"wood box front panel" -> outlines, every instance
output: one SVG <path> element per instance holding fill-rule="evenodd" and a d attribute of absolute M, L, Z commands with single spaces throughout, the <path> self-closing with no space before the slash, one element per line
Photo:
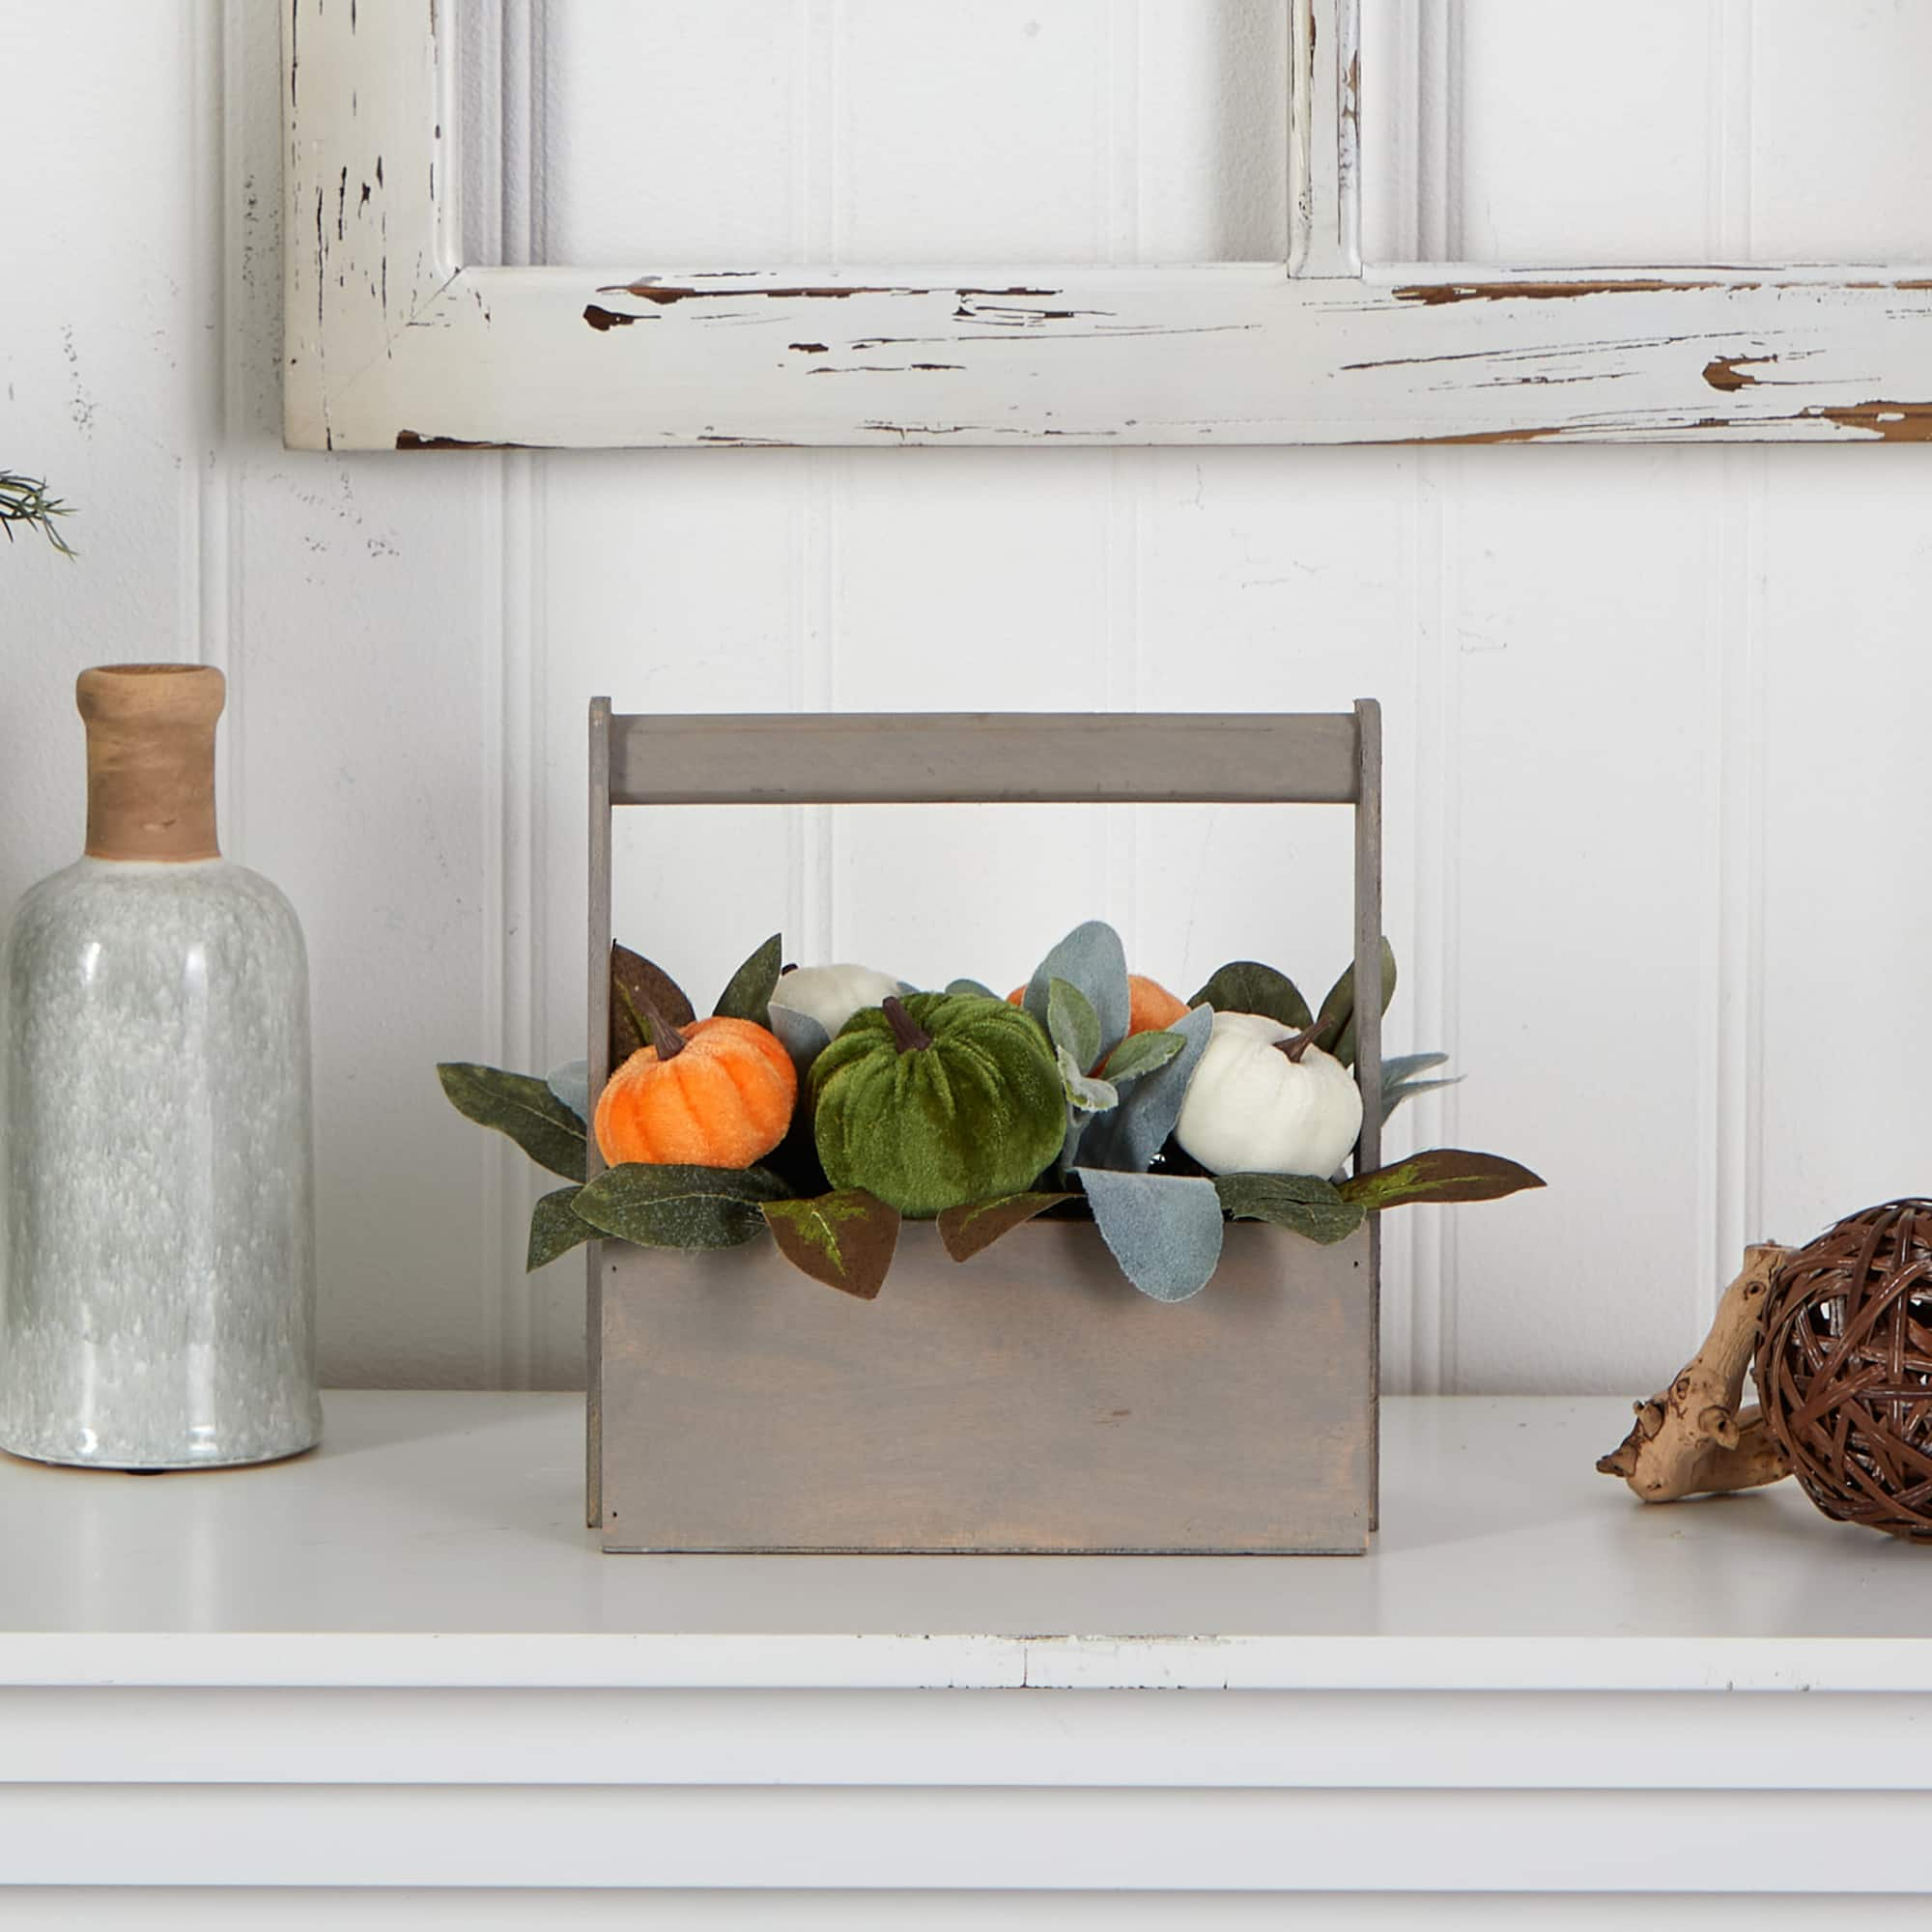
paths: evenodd
<path fill-rule="evenodd" d="M 1156 1304 L 1123 1282 L 1091 1224 L 1036 1222 L 963 1265 L 949 1260 L 931 1224 L 907 1224 L 881 1297 L 861 1303 L 798 1274 L 765 1238 L 731 1251 L 693 1254 L 603 1243 L 602 1423 L 604 1546 L 610 1551 L 1362 1553 L 1373 1516 L 1373 1245 L 1368 1228 L 1328 1249 L 1262 1224 L 1231 1224 L 1217 1277 L 1190 1302 Z"/>

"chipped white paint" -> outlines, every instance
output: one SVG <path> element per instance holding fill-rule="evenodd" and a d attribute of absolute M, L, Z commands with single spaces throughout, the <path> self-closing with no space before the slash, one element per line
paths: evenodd
<path fill-rule="evenodd" d="M 1361 271 L 1359 189 L 1359 0 L 1294 0 L 1292 10 L 1291 134 L 1290 170 L 1291 208 L 1290 272 L 1298 276 L 1356 277 Z"/>
<path fill-rule="evenodd" d="M 696 274 L 668 266 L 477 269 L 457 263 L 449 10 L 287 1 L 286 440 L 295 447 L 369 448 L 1087 443 L 1210 444 L 1536 441 L 1922 440 L 1932 436 L 1932 270 L 1493 269 L 1402 266 L 1361 271 L 1357 237 L 1357 0 L 1293 0 L 1293 263 L 1120 269 L 748 270 Z"/>

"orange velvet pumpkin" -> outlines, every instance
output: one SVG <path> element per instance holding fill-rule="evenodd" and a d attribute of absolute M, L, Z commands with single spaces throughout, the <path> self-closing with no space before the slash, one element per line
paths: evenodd
<path fill-rule="evenodd" d="M 1187 1006 L 1156 981 L 1145 976 L 1129 973 L 1128 981 L 1130 1000 L 1129 1035 L 1165 1030 L 1188 1013 Z M 1008 995 L 1008 1003 L 1014 1006 L 1023 1005 L 1025 990 L 1023 985 Z"/>
<path fill-rule="evenodd" d="M 658 1037 L 673 1037 L 680 1042 L 668 1055 L 650 1045 L 632 1055 L 610 1078 L 596 1105 L 594 1126 L 598 1145 L 607 1163 L 682 1164 L 733 1169 L 747 1168 L 780 1144 L 788 1129 L 797 1091 L 797 1074 L 787 1050 L 772 1033 L 750 1021 L 713 1016 L 679 1029 L 654 1028 Z"/>
<path fill-rule="evenodd" d="M 1145 976 L 1130 974 L 1128 978 L 1130 1000 L 1129 1036 L 1151 1031 L 1164 1031 L 1185 1016 L 1189 1009 L 1184 1001 L 1179 999 L 1158 982 Z"/>

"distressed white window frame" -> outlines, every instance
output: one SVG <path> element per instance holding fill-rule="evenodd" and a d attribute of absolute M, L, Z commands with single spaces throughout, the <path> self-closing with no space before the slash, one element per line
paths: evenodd
<path fill-rule="evenodd" d="M 1291 261 L 1163 268 L 789 270 L 462 266 L 457 259 L 453 7 L 485 0 L 285 0 L 285 440 L 299 448 L 1112 443 L 1147 444 L 1596 441 L 1932 441 L 1932 269 L 1762 268 L 1560 269 L 1361 264 L 1357 198 L 1358 0 L 1282 0 L 1292 10 Z"/>

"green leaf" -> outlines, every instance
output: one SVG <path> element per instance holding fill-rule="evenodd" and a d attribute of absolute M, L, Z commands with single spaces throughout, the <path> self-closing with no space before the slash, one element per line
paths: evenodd
<path fill-rule="evenodd" d="M 821 1022 L 809 1014 L 774 1002 L 767 1007 L 769 1028 L 785 1047 L 802 1082 L 817 1057 L 830 1043 L 830 1036 Z"/>
<path fill-rule="evenodd" d="M 1101 1070 L 1105 1077 L 1116 1084 L 1151 1072 L 1178 1057 L 1188 1044 L 1187 1037 L 1178 1031 L 1150 1031 L 1130 1036 L 1116 1048 Z"/>
<path fill-rule="evenodd" d="M 780 979 L 782 963 L 781 937 L 775 934 L 752 954 L 732 976 L 714 1010 L 716 1016 L 743 1019 L 764 1027 L 770 1026 L 770 1000 Z"/>
<path fill-rule="evenodd" d="M 1396 1056 L 1384 1056 L 1382 1063 L 1382 1077 L 1384 1089 L 1408 1082 L 1416 1074 L 1446 1064 L 1449 1058 L 1448 1053 L 1436 1051 Z"/>
<path fill-rule="evenodd" d="M 1419 1081 L 1406 1081 L 1391 1085 L 1385 1082 L 1382 1093 L 1382 1119 L 1384 1125 L 1404 1101 L 1430 1092 L 1445 1089 L 1461 1083 L 1463 1076 Z"/>
<path fill-rule="evenodd" d="M 901 1218 L 897 1210 L 862 1189 L 838 1190 L 810 1199 L 762 1202 L 761 1212 L 784 1257 L 809 1276 L 864 1300 L 877 1297 L 894 1257 Z"/>
<path fill-rule="evenodd" d="M 1080 1070 L 1093 1069 L 1100 1054 L 1101 1024 L 1093 1005 L 1080 989 L 1065 980 L 1055 978 L 1049 983 L 1047 1007 L 1047 1028 L 1052 1042 L 1071 1056 Z"/>
<path fill-rule="evenodd" d="M 1098 1054 L 1110 1052 L 1126 1035 L 1130 1021 L 1130 992 L 1123 946 L 1117 931 L 1103 921 L 1089 921 L 1077 927 L 1050 951 L 1029 980 L 1024 997 L 1024 1009 L 1044 1028 L 1049 1024 L 1048 1005 L 1051 982 L 1056 977 L 1077 987 L 1089 1001 L 1101 1027 Z M 1092 1066 L 1094 1059 L 1083 1060 L 1082 1066 Z"/>
<path fill-rule="evenodd" d="M 1144 1174 L 1172 1132 L 1192 1078 L 1210 1037 L 1213 1014 L 1207 1006 L 1197 1006 L 1163 1035 L 1131 1037 L 1110 1059 L 1108 1074 L 1135 1038 L 1179 1038 L 1180 1050 L 1165 1063 L 1119 1076 L 1120 1102 L 1113 1112 L 1100 1119 L 1079 1151 L 1086 1166 Z"/>
<path fill-rule="evenodd" d="M 1052 1208 L 1078 1198 L 1070 1192 L 1040 1192 L 1030 1191 L 1003 1195 L 943 1211 L 937 1218 L 938 1231 L 946 1250 L 955 1262 L 965 1263 L 1013 1230 Z"/>
<path fill-rule="evenodd" d="M 1192 1008 L 1207 1004 L 1218 1011 L 1255 1013 L 1268 1017 L 1299 1033 L 1314 1022 L 1304 997 L 1291 980 L 1277 970 L 1257 961 L 1233 961 L 1221 967 L 1187 1004 Z"/>
<path fill-rule="evenodd" d="M 979 981 L 966 978 L 951 980 L 944 989 L 948 994 L 955 996 L 969 996 L 995 999 L 1000 997 L 989 987 Z"/>
<path fill-rule="evenodd" d="M 603 1234 L 647 1246 L 688 1249 L 723 1248 L 741 1244 L 763 1231 L 762 1204 L 786 1197 L 790 1190 L 781 1179 L 758 1167 L 742 1170 L 630 1163 L 614 1167 L 584 1187 L 574 1206 L 576 1213 Z"/>
<path fill-rule="evenodd" d="M 542 1080 L 469 1063 L 443 1063 L 436 1069 L 446 1096 L 464 1117 L 506 1135 L 544 1168 L 568 1179 L 582 1181 L 586 1167 L 586 1135 L 584 1123 L 560 1102 Z"/>
<path fill-rule="evenodd" d="M 1381 1118 L 1384 1125 L 1405 1100 L 1460 1083 L 1463 1075 L 1422 1081 L 1412 1076 L 1448 1063 L 1449 1056 L 1442 1052 L 1424 1052 L 1383 1058 L 1381 1073 Z"/>
<path fill-rule="evenodd" d="M 1093 1115 L 1107 1112 L 1119 1103 L 1119 1091 L 1107 1080 L 1085 1074 L 1065 1046 L 1056 1047 L 1056 1056 L 1068 1104 L 1079 1115 Z"/>
<path fill-rule="evenodd" d="M 1355 1002 L 1354 970 L 1351 962 L 1322 1002 L 1315 1043 L 1347 1065 L 1353 1065 L 1355 1054 Z M 1386 937 L 1381 944 L 1382 1009 L 1385 1013 L 1395 992 L 1397 980 L 1396 959 Z"/>
<path fill-rule="evenodd" d="M 582 1122 L 588 1121 L 590 1114 L 587 1060 L 580 1058 L 552 1068 L 546 1076 L 545 1083 L 554 1097 Z"/>
<path fill-rule="evenodd" d="M 12 543 L 16 524 L 25 528 L 39 528 L 56 551 L 71 558 L 76 555 L 57 526 L 56 520 L 72 514 L 71 506 L 49 495 L 44 481 L 7 471 L 0 471 L 0 531 Z"/>
<path fill-rule="evenodd" d="M 613 944 L 611 951 L 611 980 L 609 1037 L 611 1070 L 615 1071 L 634 1054 L 650 1043 L 640 1010 L 645 998 L 654 1003 L 671 1024 L 682 1028 L 696 1018 L 692 1003 L 674 980 L 650 960 L 621 945 Z"/>
<path fill-rule="evenodd" d="M 1213 1184 L 1223 1208 L 1234 1219 L 1258 1220 L 1293 1231 L 1321 1245 L 1331 1245 L 1348 1237 L 1366 1218 L 1366 1208 L 1347 1199 L 1335 1185 L 1318 1178 L 1264 1173 L 1243 1173 L 1219 1176 Z"/>
<path fill-rule="evenodd" d="M 1199 1179 L 1122 1173 L 1082 1167 L 1077 1172 L 1104 1241 L 1133 1287 L 1151 1298 L 1166 1302 L 1186 1300 L 1206 1286 L 1219 1263 L 1224 1230 L 1221 1207 L 1212 1184 Z"/>
<path fill-rule="evenodd" d="M 1529 1169 L 1502 1156 L 1454 1149 L 1436 1149 L 1342 1182 L 1341 1195 L 1371 1211 L 1419 1202 L 1450 1203 L 1488 1201 L 1547 1184 Z"/>
<path fill-rule="evenodd" d="M 598 1231 L 576 1214 L 573 1205 L 582 1189 L 573 1185 L 542 1196 L 532 1209 L 526 1257 L 526 1272 L 532 1272 L 596 1236 Z"/>

